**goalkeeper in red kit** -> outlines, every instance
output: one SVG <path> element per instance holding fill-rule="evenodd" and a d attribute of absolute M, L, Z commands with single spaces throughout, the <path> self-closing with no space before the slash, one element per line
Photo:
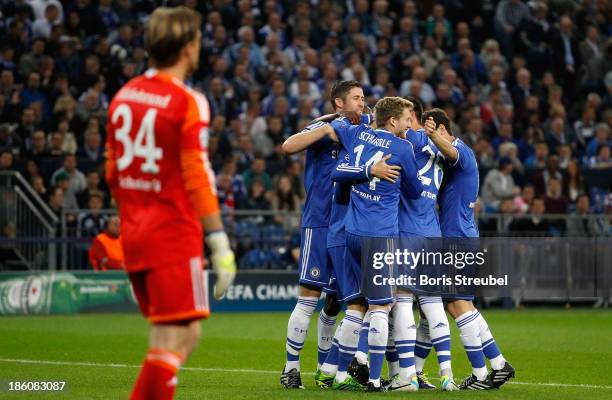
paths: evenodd
<path fill-rule="evenodd" d="M 145 41 L 152 68 L 129 82 L 118 91 L 110 104 L 107 131 L 107 154 L 106 177 L 119 208 L 125 263 L 140 309 L 151 325 L 148 351 L 130 399 L 171 399 L 175 392 L 177 371 L 197 345 L 200 335 L 200 319 L 208 317 L 209 311 L 202 264 L 203 250 L 202 239 L 204 231 L 216 276 L 215 297 L 221 297 L 234 278 L 236 270 L 235 259 L 221 220 L 215 186 L 214 175 L 208 160 L 207 149 L 210 110 L 205 96 L 184 85 L 184 81 L 198 67 L 201 37 L 201 16 L 186 7 L 156 9 L 149 19 L 145 34 Z"/>

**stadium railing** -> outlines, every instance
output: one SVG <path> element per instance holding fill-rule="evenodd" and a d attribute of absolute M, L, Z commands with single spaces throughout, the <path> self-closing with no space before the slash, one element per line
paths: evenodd
<path fill-rule="evenodd" d="M 56 239 L 59 223 L 59 219 L 32 188 L 20 173 L 16 171 L 0 171 L 0 257 L 6 269 L 46 269 L 55 270 L 57 263 L 57 244 Z"/>
<path fill-rule="evenodd" d="M 504 290 L 484 289 L 478 294 L 487 301 L 511 297 L 516 304 L 526 301 L 558 301 L 612 299 L 612 239 L 609 215 L 516 215 L 486 214 L 478 217 L 482 238 L 481 243 L 488 247 L 492 266 L 489 272 L 495 275 L 509 273 L 511 284 Z M 0 219 L 3 229 L 0 233 L 0 249 L 11 249 L 26 261 L 0 262 L 0 269 L 9 270 L 26 269 L 49 270 L 91 270 L 88 260 L 88 251 L 95 233 L 102 231 L 102 223 L 94 229 L 83 225 L 86 215 L 95 214 L 105 217 L 116 214 L 116 210 L 65 210 L 57 222 L 52 219 L 53 214 L 42 205 L 34 202 L 19 186 L 19 179 L 11 175 L 11 185 L 2 185 L 0 192 L 2 203 L 0 207 Z M 276 270 L 294 274 L 297 267 L 296 256 L 299 252 L 299 213 L 256 210 L 223 210 L 223 218 L 237 256 L 240 270 Z M 541 232 L 511 230 L 514 221 L 530 218 L 545 221 L 551 229 Z"/>

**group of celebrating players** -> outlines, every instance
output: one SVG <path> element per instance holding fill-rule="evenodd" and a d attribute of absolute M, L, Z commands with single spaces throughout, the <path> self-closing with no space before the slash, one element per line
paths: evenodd
<path fill-rule="evenodd" d="M 469 296 L 445 298 L 447 309 L 455 320 L 474 372 L 459 386 L 455 384 L 451 368 L 450 331 L 441 296 L 418 296 L 422 316 L 417 328 L 412 309 L 414 297 L 410 290 L 383 286 L 366 292 L 362 286 L 362 272 L 371 267 L 361 263 L 362 247 L 368 238 L 392 239 L 398 237 L 478 237 L 472 211 L 478 195 L 478 171 L 473 152 L 451 134 L 449 118 L 438 108 L 424 113 L 417 99 L 383 98 L 376 104 L 374 118 L 377 129 L 371 128 L 371 116 L 364 113 L 364 93 L 357 81 L 342 81 L 332 89 L 331 100 L 337 114 L 315 122 L 282 144 L 287 154 L 307 150 L 305 180 L 307 196 L 302 223 L 300 270 L 300 296 L 289 320 L 286 345 L 287 359 L 280 380 L 286 388 L 302 388 L 299 357 L 314 310 L 323 291 L 328 294 L 319 318 L 317 386 L 340 390 L 409 391 L 433 387 L 422 372 L 424 361 L 432 347 L 436 350 L 443 390 L 498 388 L 514 375 L 514 370 L 501 354 L 482 315 L 474 307 Z M 208 126 L 211 114 L 205 97 L 186 86 L 184 82 L 198 66 L 202 33 L 200 15 L 187 7 L 159 8 L 152 14 L 144 34 L 152 69 L 124 85 L 111 101 L 108 120 L 106 178 L 119 209 L 127 271 L 142 313 L 151 323 L 148 349 L 130 398 L 168 400 L 174 397 L 178 371 L 199 343 L 201 319 L 210 315 L 202 269 L 202 235 L 204 229 L 216 280 L 214 294 L 218 299 L 232 283 L 236 272 L 235 259 L 221 219 L 212 170 L 207 158 Z M 390 381 L 380 380 L 384 357 L 389 361 Z M 342 302 L 348 307 L 342 322 L 334 327 Z M 490 360 L 491 372 L 486 369 L 485 357 Z"/>
<path fill-rule="evenodd" d="M 324 306 L 318 319 L 318 366 L 314 380 L 318 387 L 355 391 L 413 391 L 436 388 L 423 372 L 424 361 L 433 346 L 438 358 L 441 390 L 483 390 L 498 388 L 514 376 L 515 370 L 503 357 L 484 318 L 472 304 L 473 296 L 462 295 L 440 296 L 417 296 L 408 288 L 383 286 L 365 288 L 363 276 L 372 266 L 362 264 L 362 251 L 368 240 L 401 238 L 476 238 L 479 234 L 473 211 L 478 196 L 479 178 L 477 163 L 472 150 L 452 134 L 449 119 L 443 110 L 432 109 L 425 112 L 417 98 L 384 97 L 375 104 L 373 116 L 366 113 L 363 91 L 358 81 L 342 81 L 333 86 L 330 98 L 336 114 L 322 117 L 285 141 L 282 148 L 289 155 L 306 150 L 305 185 L 307 195 L 302 221 L 300 267 L 300 295 L 288 322 L 286 346 L 286 363 L 279 380 L 285 388 L 303 388 L 300 372 L 300 352 L 304 344 L 311 318 L 322 292 L 326 293 Z M 444 304 L 456 322 L 462 343 L 472 366 L 472 374 L 460 384 L 455 384 L 451 364 L 450 330 Z M 418 301 L 421 316 L 417 326 L 413 312 L 413 303 Z M 345 317 L 335 326 L 341 303 L 346 305 Z M 384 358 L 388 361 L 389 379 L 381 379 Z M 491 371 L 487 370 L 486 359 L 490 362 Z"/>

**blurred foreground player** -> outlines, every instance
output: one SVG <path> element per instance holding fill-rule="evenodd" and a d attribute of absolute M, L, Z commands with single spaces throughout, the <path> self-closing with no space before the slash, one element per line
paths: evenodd
<path fill-rule="evenodd" d="M 199 319 L 209 316 L 207 297 L 204 287 L 202 259 L 202 225 L 207 234 L 206 242 L 211 251 L 211 262 L 218 276 L 214 295 L 219 298 L 234 279 L 236 269 L 234 256 L 221 222 L 213 173 L 207 157 L 208 125 L 211 114 L 205 97 L 184 85 L 185 78 L 196 69 L 199 61 L 201 16 L 185 7 L 155 9 L 146 28 L 145 39 L 153 69 L 127 83 L 115 96 L 109 109 L 106 174 L 119 208 L 126 266 L 141 311 L 151 324 L 148 352 L 130 399 L 172 399 L 175 390 L 177 370 L 196 347 L 200 334 Z"/>

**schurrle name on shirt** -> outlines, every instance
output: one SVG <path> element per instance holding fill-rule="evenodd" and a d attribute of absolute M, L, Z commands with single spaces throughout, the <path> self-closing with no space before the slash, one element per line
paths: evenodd
<path fill-rule="evenodd" d="M 378 147 L 386 148 L 388 149 L 391 141 L 387 139 L 382 138 L 378 138 L 374 135 L 364 131 L 359 134 L 359 140 L 361 140 Z"/>

